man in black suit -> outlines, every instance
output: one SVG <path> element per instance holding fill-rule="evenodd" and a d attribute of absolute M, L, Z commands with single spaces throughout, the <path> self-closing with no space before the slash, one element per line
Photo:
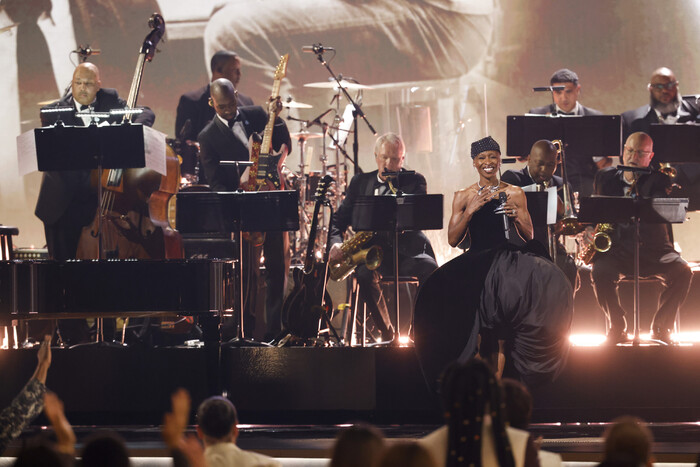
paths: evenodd
<path fill-rule="evenodd" d="M 519 171 L 509 170 L 504 172 L 501 178 L 502 181 L 520 187 L 536 186 L 534 191 L 541 191 L 550 187 L 556 187 L 559 191 L 564 185 L 562 178 L 554 174 L 558 165 L 557 148 L 548 140 L 539 140 L 533 144 L 527 159 L 527 165 Z M 556 263 L 562 270 L 575 288 L 576 284 L 577 269 L 573 260 L 567 255 L 566 251 L 560 243 L 556 241 L 557 252 Z M 546 213 L 533 213 L 533 206 L 527 205 L 533 221 L 534 239 L 540 242 L 545 248 L 549 248 L 549 241 L 548 224 L 536 221 L 545 218 Z M 557 210 L 558 215 L 564 214 L 563 202 L 558 197 Z"/>
<path fill-rule="evenodd" d="M 35 215 L 41 219 L 44 224 L 46 239 L 50 257 L 57 260 L 74 259 L 82 228 L 93 220 L 97 206 L 97 196 L 95 191 L 90 185 L 90 171 L 81 170 L 73 171 L 54 171 L 44 172 L 35 211 Z M 113 89 L 101 88 L 100 71 L 94 64 L 85 62 L 75 68 L 71 85 L 71 93 L 60 100 L 44 108 L 61 107 L 74 107 L 76 112 L 41 113 L 42 126 L 46 126 L 55 123 L 60 118 L 65 125 L 78 126 L 87 126 L 90 122 L 87 117 L 79 117 L 74 114 L 81 110 L 90 110 L 94 112 L 108 112 L 112 109 L 123 109 L 127 103 L 117 95 L 117 91 Z M 150 109 L 144 108 L 144 112 L 133 118 L 134 122 L 152 126 L 156 117 Z M 111 116 L 106 122 L 116 123 L 122 120 L 123 116 Z"/>
<path fill-rule="evenodd" d="M 205 86 L 182 95 L 177 108 L 175 132 L 175 137 L 184 141 L 197 141 L 198 135 L 213 118 L 216 113 L 209 103 L 210 95 L 210 83 Z M 235 88 L 238 88 L 241 75 L 241 63 L 237 54 L 230 51 L 219 51 L 213 55 L 210 64 L 212 82 L 220 78 L 225 78 L 232 82 Z M 254 105 L 253 100 L 239 92 L 237 96 L 237 103 L 238 107 Z M 187 121 L 191 122 L 186 128 Z"/>
<path fill-rule="evenodd" d="M 581 87 L 577 74 L 569 69 L 560 69 L 550 77 L 550 86 L 564 86 L 565 90 L 552 91 L 553 104 L 531 109 L 528 113 L 543 115 L 577 115 L 581 116 L 602 115 L 600 111 L 583 106 L 578 101 L 580 95 Z M 596 172 L 601 168 L 610 165 L 610 159 L 605 157 L 585 158 L 578 157 L 575 152 L 569 151 L 566 155 L 566 166 L 568 182 L 574 192 L 578 192 L 580 196 L 590 196 L 593 191 L 593 183 Z"/>
<path fill-rule="evenodd" d="M 647 86 L 650 94 L 650 104 L 622 113 L 623 135 L 624 140 L 633 132 L 641 132 L 650 133 L 651 124 L 658 123 L 664 124 L 685 123 L 700 123 L 700 108 L 694 99 L 686 100 L 682 99 L 678 87 L 678 82 L 673 71 L 665 67 L 661 67 L 654 71 Z"/>
<path fill-rule="evenodd" d="M 427 186 L 424 176 L 418 173 L 401 174 L 405 153 L 405 145 L 397 134 L 389 133 L 378 137 L 375 146 L 375 158 L 378 169 L 368 173 L 360 173 L 355 175 L 348 186 L 345 198 L 333 216 L 330 226 L 329 242 L 331 246 L 328 259 L 332 262 L 342 259 L 343 232 L 351 225 L 353 213 L 358 197 L 376 195 L 391 194 L 387 179 L 382 173 L 386 171 L 399 172 L 398 179 L 392 182 L 395 187 L 408 194 L 426 194 Z M 378 269 L 371 271 L 361 264 L 355 271 L 360 290 L 360 298 L 367 306 L 376 326 L 381 333 L 383 341 L 391 341 L 394 337 L 394 331 L 379 284 L 382 275 L 393 275 L 393 240 L 387 234 L 379 233 L 367 245 L 377 244 L 382 247 L 384 255 L 382 263 Z M 417 277 L 421 285 L 437 267 L 433 250 L 427 237 L 420 231 L 403 232 L 399 238 L 399 274 Z"/>
<path fill-rule="evenodd" d="M 670 224 L 651 224 L 641 223 L 640 228 L 640 276 L 645 277 L 655 276 L 662 279 L 664 287 L 651 328 L 651 337 L 671 344 L 671 331 L 678 311 L 688 293 L 692 277 L 692 273 L 688 265 L 675 250 L 669 234 Z M 627 341 L 625 312 L 620 304 L 617 288 L 621 275 L 633 276 L 634 235 L 634 224 L 616 224 L 611 236 L 612 246 L 608 252 L 596 254 L 593 259 L 592 280 L 596 297 L 609 322 L 608 343 L 613 344 Z M 600 171 L 595 178 L 596 194 L 610 196 L 667 197 L 672 184 L 665 174 L 656 171 L 646 174 L 618 170 L 611 167 Z M 622 157 L 625 165 L 634 167 L 647 168 L 654 156 L 652 139 L 644 132 L 630 134 L 625 143 Z"/>
<path fill-rule="evenodd" d="M 213 191 L 235 191 L 247 180 L 249 168 L 239 175 L 235 167 L 221 166 L 220 161 L 249 161 L 249 139 L 253 132 L 262 133 L 268 121 L 268 114 L 260 106 L 238 107 L 235 87 L 228 79 L 220 78 L 211 83 L 211 95 L 210 102 L 216 112 L 215 116 L 198 135 L 200 145 L 202 166 L 205 175 Z M 286 281 L 290 261 L 288 241 L 288 236 L 283 232 L 267 232 L 263 246 L 255 246 L 248 242 L 244 251 L 244 262 L 248 275 L 246 288 L 250 294 L 245 311 L 245 333 L 250 336 L 255 327 L 255 299 L 260 271 L 260 257 L 264 248 L 266 276 L 266 309 L 267 327 L 266 340 L 272 340 L 281 332 L 281 312 Z M 291 146 L 291 139 L 285 123 L 277 116 L 272 135 L 273 150 L 281 152 L 279 167 L 283 163 L 288 150 Z M 270 107 L 277 115 L 281 109 L 280 99 L 270 104 Z"/>

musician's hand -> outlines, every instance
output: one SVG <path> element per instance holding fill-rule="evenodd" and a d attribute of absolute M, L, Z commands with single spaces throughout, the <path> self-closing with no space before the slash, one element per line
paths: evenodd
<path fill-rule="evenodd" d="M 273 114 L 276 116 L 280 115 L 279 114 L 283 109 L 283 105 L 279 96 L 278 95 L 275 99 L 271 99 L 268 104 L 268 113 Z"/>
<path fill-rule="evenodd" d="M 483 190 L 480 194 L 476 189 L 472 193 L 468 193 L 464 211 L 466 215 L 470 218 L 484 205 L 493 199 L 498 197 L 498 192 L 491 192 L 487 190 Z"/>
<path fill-rule="evenodd" d="M 342 259 L 343 253 L 341 247 L 342 243 L 336 243 L 331 246 L 331 247 L 329 251 L 329 258 L 330 262 L 334 262 L 338 261 Z"/>
<path fill-rule="evenodd" d="M 587 226 L 581 233 L 581 235 L 584 245 L 589 246 L 587 245 L 592 245 L 594 241 L 594 235 L 595 231 L 594 227 L 590 226 Z"/>
<path fill-rule="evenodd" d="M 510 197 L 508 197 L 508 201 L 504 204 L 504 210 L 506 215 L 511 218 L 515 218 L 518 216 L 518 212 L 519 206 L 518 206 L 513 202 L 512 201 Z"/>

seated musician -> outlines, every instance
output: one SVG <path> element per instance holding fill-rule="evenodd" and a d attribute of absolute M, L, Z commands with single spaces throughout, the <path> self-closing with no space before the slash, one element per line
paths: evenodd
<path fill-rule="evenodd" d="M 268 121 L 268 115 L 262 107 L 256 106 L 238 108 L 237 91 L 229 79 L 221 78 L 211 83 L 211 95 L 210 102 L 216 113 L 216 117 L 210 121 L 198 135 L 201 152 L 201 161 L 204 173 L 213 191 L 234 191 L 239 189 L 241 179 L 247 179 L 248 168 L 240 175 L 234 167 L 220 165 L 220 161 L 249 161 L 249 137 L 255 132 L 262 133 Z M 288 236 L 283 232 L 267 232 L 263 246 L 247 243 L 248 247 L 244 249 L 244 269 L 248 271 L 245 289 L 249 292 L 244 320 L 245 334 L 250 336 L 255 328 L 255 299 L 260 271 L 260 257 L 264 250 L 266 277 L 266 303 L 265 312 L 267 327 L 265 340 L 272 340 L 280 334 L 282 326 L 281 311 L 290 261 L 288 241 Z M 272 135 L 272 143 L 273 149 L 282 153 L 282 162 L 291 146 L 291 139 L 285 123 L 277 116 Z M 278 98 L 274 111 L 278 114 L 282 107 Z"/>
<path fill-rule="evenodd" d="M 358 197 L 365 196 L 392 194 L 390 187 L 383 172 L 399 172 L 398 180 L 391 181 L 395 187 L 408 194 L 426 194 L 427 188 L 424 176 L 418 173 L 401 174 L 405 155 L 405 144 L 399 135 L 388 133 L 379 137 L 375 144 L 375 159 L 378 169 L 367 173 L 355 174 L 348 187 L 345 198 L 333 216 L 330 227 L 329 242 L 331 246 L 329 256 L 330 262 L 339 261 L 342 257 L 342 237 L 347 228 L 351 225 L 353 213 Z M 379 233 L 368 245 L 375 244 L 382 246 L 384 257 L 378 269 L 372 271 L 361 265 L 356 268 L 356 275 L 360 289 L 360 298 L 367 306 L 383 341 L 391 341 L 394 337 L 394 331 L 379 283 L 383 275 L 394 275 L 393 243 L 390 239 L 394 234 L 386 233 Z M 400 234 L 398 247 L 399 263 L 399 275 L 416 276 L 421 284 L 438 267 L 430 242 L 420 230 Z"/>
<path fill-rule="evenodd" d="M 562 178 L 553 174 L 558 166 L 557 149 L 549 140 L 540 140 L 534 143 L 527 158 L 527 165 L 519 171 L 509 170 L 504 172 L 501 179 L 505 182 L 517 186 L 524 187 L 537 185 L 538 191 L 550 187 L 555 187 L 560 191 L 564 184 Z M 567 256 L 566 251 L 560 243 L 556 241 L 557 253 L 557 265 L 562 269 L 574 287 L 576 283 L 577 271 L 574 260 Z M 543 219 L 545 215 L 537 216 L 532 212 L 536 207 L 527 205 L 533 219 L 534 240 L 541 242 L 543 246 L 548 247 L 549 243 L 549 233 L 547 224 L 535 222 L 535 219 Z M 560 197 L 557 204 L 557 215 L 563 214 L 563 205 Z"/>
<path fill-rule="evenodd" d="M 662 279 L 665 288 L 660 297 L 658 310 L 654 316 L 651 328 L 651 338 L 671 344 L 671 333 L 677 313 L 688 293 L 692 276 L 690 268 L 673 246 L 670 236 L 670 224 L 649 224 L 641 223 L 640 228 L 640 276 L 645 277 L 655 276 Z M 618 292 L 618 283 L 622 275 L 632 277 L 634 268 L 634 224 L 616 224 L 611 235 L 612 244 L 610 250 L 604 253 L 598 253 L 593 257 L 592 280 L 597 300 L 606 315 L 608 322 L 607 343 L 614 344 L 628 341 L 625 310 L 621 307 Z M 644 174 L 618 170 L 611 167 L 598 172 L 595 182 L 595 192 L 600 195 L 617 196 L 638 196 L 644 198 L 667 197 L 671 186 L 670 178 L 659 171 Z M 625 142 L 622 158 L 626 166 L 648 168 L 654 155 L 652 138 L 642 131 L 630 135 Z"/>
<path fill-rule="evenodd" d="M 76 258 L 76 254 L 83 227 L 91 223 L 95 216 L 98 203 L 97 192 L 90 182 L 91 170 L 72 170 L 70 171 L 48 171 L 43 173 L 35 214 L 44 224 L 48 252 L 51 259 L 62 261 Z M 123 109 L 127 102 L 120 98 L 115 89 L 102 88 L 99 69 L 92 63 L 86 62 L 76 66 L 71 84 L 71 92 L 61 99 L 45 108 L 74 107 L 76 111 L 108 112 L 113 109 Z M 83 320 L 59 320 L 59 327 L 64 342 L 69 345 L 87 341 L 87 323 Z M 66 126 L 87 126 L 90 122 L 90 117 L 77 117 L 73 111 L 59 113 L 41 113 L 42 126 L 54 124 L 60 118 Z M 150 109 L 144 108 L 142 113 L 134 116 L 133 122 L 152 126 L 155 120 L 155 115 Z M 114 330 L 114 320 L 106 320 L 105 325 L 105 335 L 109 341 Z M 123 116 L 112 116 L 106 120 L 110 123 L 119 123 Z"/>
<path fill-rule="evenodd" d="M 95 189 L 90 187 L 90 170 L 78 170 L 74 171 L 44 171 L 35 213 L 44 224 L 49 256 L 56 260 L 74 259 L 82 228 L 93 220 L 97 206 L 97 194 Z M 108 112 L 113 109 L 123 109 L 127 103 L 119 97 L 115 89 L 101 88 L 100 70 L 92 63 L 86 62 L 76 66 L 71 84 L 71 93 L 58 101 L 44 108 L 61 107 L 74 107 L 76 112 L 89 109 L 94 112 Z M 89 117 L 77 117 L 72 111 L 59 113 L 41 113 L 42 126 L 52 125 L 60 118 L 65 125 L 78 126 L 87 126 L 90 122 Z M 134 117 L 133 122 L 152 126 L 155 120 L 155 115 L 150 109 L 144 108 L 142 113 Z M 116 123 L 122 121 L 123 116 L 113 116 L 106 120 L 110 123 Z"/>

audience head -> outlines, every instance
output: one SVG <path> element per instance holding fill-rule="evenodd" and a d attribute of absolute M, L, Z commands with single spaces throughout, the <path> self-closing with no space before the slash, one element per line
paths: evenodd
<path fill-rule="evenodd" d="M 609 465 L 629 465 L 640 466 L 645 465 L 652 466 L 651 447 L 653 438 L 649 429 L 643 421 L 635 417 L 629 416 L 625 416 L 613 420 L 612 425 L 606 429 L 604 434 L 605 442 L 605 447 L 604 464 Z"/>
<path fill-rule="evenodd" d="M 436 463 L 429 451 L 421 445 L 415 442 L 403 442 L 393 445 L 385 450 L 378 465 L 380 467 L 437 467 Z"/>
<path fill-rule="evenodd" d="M 376 465 L 381 457 L 384 449 L 384 437 L 380 430 L 370 425 L 359 424 L 341 430 L 337 435 L 329 466 L 332 467 L 353 467 L 366 466 L 370 467 Z"/>
<path fill-rule="evenodd" d="M 71 86 L 72 94 L 75 101 L 82 105 L 89 105 L 95 100 L 97 92 L 101 89 L 101 83 L 99 69 L 93 63 L 85 62 L 77 66 L 74 71 Z"/>
<path fill-rule="evenodd" d="M 481 437 L 485 417 L 490 416 L 496 453 L 500 467 L 514 467 L 514 461 L 506 431 L 506 416 L 499 383 L 491 368 L 481 360 L 473 359 L 465 363 L 455 362 L 449 365 L 443 374 L 441 392 L 448 431 L 448 448 L 447 467 L 462 465 L 481 465 Z"/>
<path fill-rule="evenodd" d="M 565 89 L 552 92 L 554 102 L 563 112 L 570 112 L 574 111 L 578 100 L 581 88 L 577 74 L 569 69 L 560 69 L 553 74 L 550 79 L 550 86 L 564 86 Z"/>
<path fill-rule="evenodd" d="M 63 467 L 67 464 L 56 451 L 46 444 L 42 443 L 37 445 L 23 448 L 18 454 L 13 465 L 15 467 L 33 467 L 37 466 L 50 467 Z"/>
<path fill-rule="evenodd" d="M 236 408 L 231 401 L 224 397 L 218 396 L 213 396 L 202 402 L 198 408 L 197 413 L 197 421 L 198 425 L 197 430 L 200 437 L 208 445 L 225 442 L 230 442 L 235 443 L 238 433 L 237 425 L 238 421 Z"/>
<path fill-rule="evenodd" d="M 533 144 L 528 157 L 528 161 L 527 165 L 529 173 L 535 183 L 541 183 L 549 181 L 554 174 L 558 163 L 557 158 L 557 149 L 551 141 L 547 140 L 539 140 Z"/>
<path fill-rule="evenodd" d="M 81 456 L 83 467 L 128 467 L 130 464 L 129 455 L 124 440 L 115 433 L 109 432 L 101 432 L 93 435 L 87 440 Z"/>
<path fill-rule="evenodd" d="M 210 65 L 212 76 L 211 80 L 213 81 L 220 78 L 225 78 L 232 82 L 234 86 L 238 86 L 241 76 L 241 66 L 240 59 L 236 53 L 231 51 L 223 50 L 215 53 L 211 58 Z"/>
<path fill-rule="evenodd" d="M 508 378 L 504 378 L 501 382 L 504 397 L 503 401 L 505 405 L 506 417 L 512 427 L 524 430 L 528 429 L 533 408 L 533 402 L 532 397 L 526 386 L 520 382 L 516 380 Z"/>
<path fill-rule="evenodd" d="M 403 141 L 399 135 L 392 133 L 387 133 L 382 135 L 376 140 L 374 152 L 380 178 L 385 179 L 381 174 L 385 171 L 397 172 L 403 167 L 405 152 L 405 146 Z"/>
<path fill-rule="evenodd" d="M 219 78 L 212 82 L 210 89 L 209 105 L 213 107 L 218 115 L 225 120 L 232 120 L 237 115 L 237 92 L 231 81 L 225 78 Z"/>

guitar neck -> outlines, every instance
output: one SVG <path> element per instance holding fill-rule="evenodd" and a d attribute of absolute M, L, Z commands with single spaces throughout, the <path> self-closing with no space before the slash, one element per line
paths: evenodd
<path fill-rule="evenodd" d="M 270 154 L 272 147 L 272 137 L 276 116 L 275 112 L 270 112 L 268 120 L 263 133 L 263 137 L 260 150 L 261 154 Z M 273 83 L 273 87 L 270 99 L 270 102 L 274 100 L 279 96 L 279 92 L 281 84 L 281 79 L 275 79 Z"/>

